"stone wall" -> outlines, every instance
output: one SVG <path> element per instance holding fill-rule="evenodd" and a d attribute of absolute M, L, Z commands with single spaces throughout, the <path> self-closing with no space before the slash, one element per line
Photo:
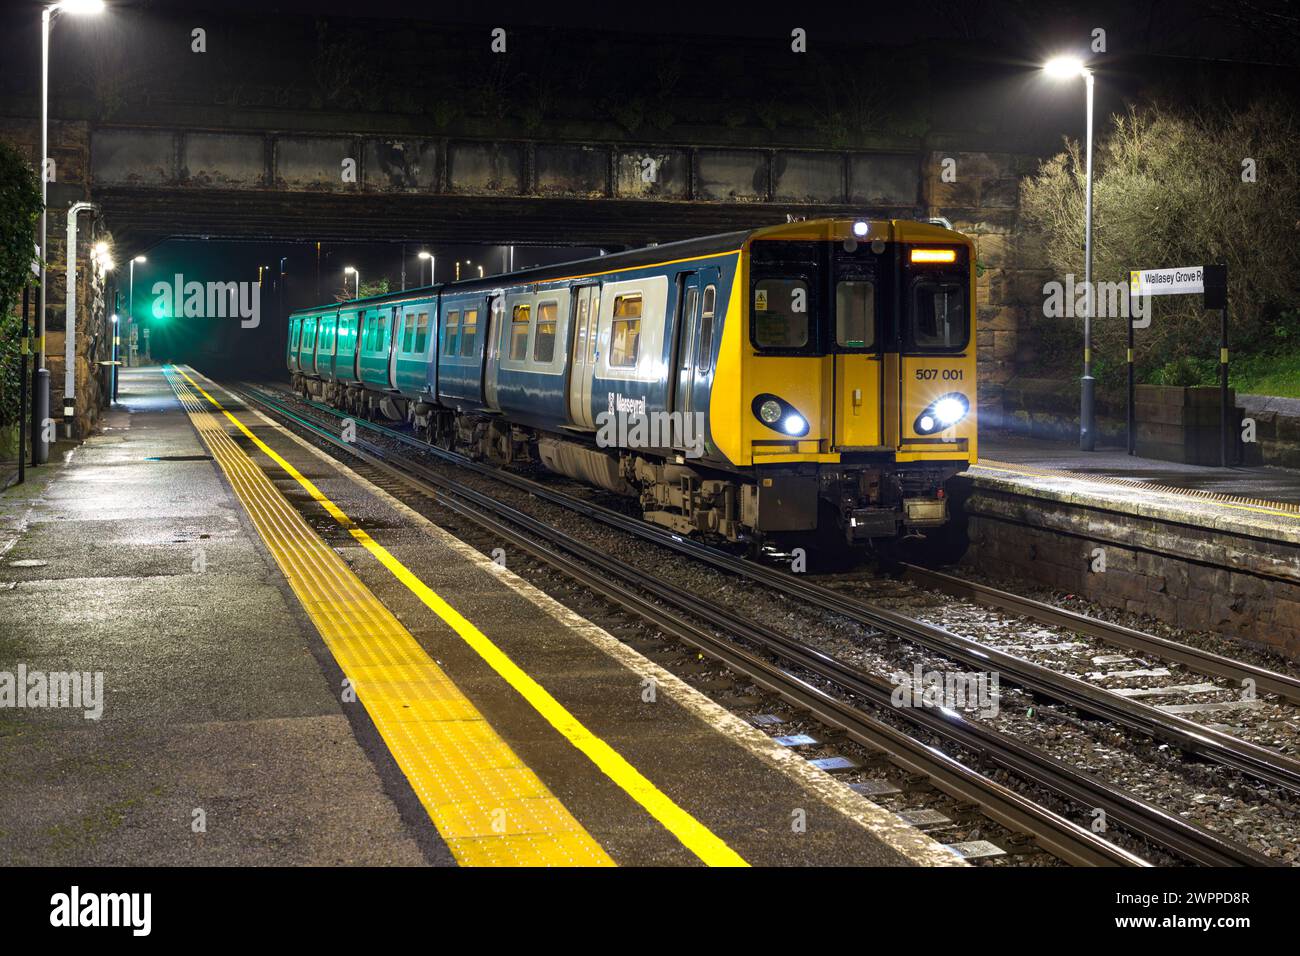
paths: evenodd
<path fill-rule="evenodd" d="M 71 203 L 90 199 L 90 125 L 86 123 L 50 121 L 49 152 L 55 163 L 55 178 L 47 187 L 48 212 L 47 217 L 46 367 L 50 372 L 50 410 L 56 421 L 61 421 L 65 373 L 67 211 Z M 98 419 L 105 401 L 100 361 L 108 359 L 111 348 L 110 309 L 105 308 L 110 279 L 91 266 L 91 254 L 96 240 L 111 239 L 103 219 L 84 213 L 79 217 L 77 287 L 76 412 L 73 437 L 84 438 Z M 0 119 L 0 136 L 18 146 L 36 167 L 40 144 L 38 123 Z M 34 316 L 39 298 L 34 290 L 31 308 Z"/>
<path fill-rule="evenodd" d="M 973 237 L 977 246 L 977 306 L 978 394 L 981 410 L 1000 408 L 1005 387 L 1016 375 L 1019 364 L 1032 361 L 1035 353 L 1028 333 L 1030 310 L 1041 308 L 1043 282 L 1051 276 L 1031 243 L 1022 242 L 1019 233 L 1019 179 L 1037 168 L 1037 158 L 1013 153 L 967 152 L 952 150 L 930 150 L 926 160 L 925 198 L 929 215 L 947 218 L 957 230 Z"/>
<path fill-rule="evenodd" d="M 1200 527 L 1166 518 L 1103 509 L 1000 489 L 995 482 L 962 478 L 954 489 L 954 510 L 965 523 L 970 542 L 964 562 L 999 579 L 1036 584 L 1079 595 L 1128 612 L 1145 614 L 1187 629 L 1217 632 L 1300 660 L 1300 543 L 1219 527 Z M 1105 571 L 1094 570 L 1095 549 L 1104 549 Z"/>

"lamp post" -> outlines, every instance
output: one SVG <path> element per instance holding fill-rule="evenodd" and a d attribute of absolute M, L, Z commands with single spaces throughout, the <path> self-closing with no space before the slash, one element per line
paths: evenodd
<path fill-rule="evenodd" d="M 418 258 L 422 260 L 427 260 L 430 262 L 429 283 L 430 286 L 434 284 L 434 276 L 436 264 L 436 256 L 426 250 L 421 250 L 418 254 Z"/>
<path fill-rule="evenodd" d="M 345 276 L 349 274 L 355 275 L 356 289 L 356 294 L 354 298 L 360 299 L 360 279 L 359 270 L 351 266 L 344 267 Z M 346 290 L 346 278 L 345 280 L 345 292 Z"/>
<path fill-rule="evenodd" d="M 128 353 L 128 364 L 134 368 L 137 357 L 133 348 L 129 344 L 134 340 L 130 337 L 135 333 L 136 327 L 133 304 L 134 266 L 138 263 L 144 264 L 147 260 L 145 256 L 141 255 L 132 258 L 129 263 L 128 300 L 127 319 Z"/>
<path fill-rule="evenodd" d="M 42 10 L 41 60 L 41 123 L 40 176 L 42 209 L 40 214 L 39 237 L 40 277 L 35 338 L 34 385 L 42 380 L 39 372 L 45 365 L 47 277 L 45 263 L 48 257 L 47 242 L 47 186 L 50 176 L 48 133 L 49 47 L 49 40 L 54 18 L 60 11 L 75 15 L 99 13 L 104 7 L 103 0 L 63 0 L 46 6 Z M 43 406 L 38 397 L 33 404 L 33 413 Z M 32 434 L 38 434 L 35 426 Z M 48 373 L 44 380 L 48 382 Z"/>
<path fill-rule="evenodd" d="M 1092 375 L 1091 336 L 1095 305 L 1095 296 L 1092 281 L 1092 175 L 1094 80 L 1093 72 L 1079 59 L 1072 57 L 1057 57 L 1044 64 L 1044 71 L 1053 78 L 1062 79 L 1084 78 L 1086 93 L 1086 173 L 1085 196 L 1085 297 L 1083 374 L 1081 379 L 1079 448 L 1083 451 L 1095 451 L 1095 380 Z"/>

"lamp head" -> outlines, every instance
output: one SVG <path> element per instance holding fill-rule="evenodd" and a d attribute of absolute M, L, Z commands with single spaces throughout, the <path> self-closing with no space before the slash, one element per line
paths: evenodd
<path fill-rule="evenodd" d="M 1069 79 L 1087 75 L 1089 71 L 1080 58 L 1072 56 L 1059 56 L 1051 59 L 1044 64 L 1043 69 L 1046 74 L 1055 79 Z"/>

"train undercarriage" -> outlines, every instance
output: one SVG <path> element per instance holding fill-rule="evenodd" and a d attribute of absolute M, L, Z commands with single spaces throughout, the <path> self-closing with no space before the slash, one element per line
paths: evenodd
<path fill-rule="evenodd" d="M 587 441 L 514 424 L 491 414 L 465 413 L 453 408 L 295 374 L 294 387 L 300 394 L 370 420 L 404 423 L 433 445 L 506 467 L 535 466 L 639 501 L 644 519 L 682 534 L 759 547 L 764 544 L 822 550 L 868 549 L 944 526 L 949 518 L 943 486 L 965 463 L 928 463 L 899 467 L 888 461 L 832 464 L 806 463 L 760 466 L 745 474 L 700 467 L 675 454 L 599 448 Z"/>

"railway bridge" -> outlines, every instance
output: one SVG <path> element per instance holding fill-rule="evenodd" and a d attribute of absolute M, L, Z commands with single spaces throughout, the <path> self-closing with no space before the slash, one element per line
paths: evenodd
<path fill-rule="evenodd" d="M 676 144 L 444 138 L 161 127 L 94 125 L 86 138 L 89 189 L 120 241 L 137 244 L 178 236 L 574 244 L 615 246 L 667 241 L 761 223 L 785 221 L 787 215 L 842 214 L 916 218 L 925 211 L 925 154 L 918 151 L 822 150 Z"/>

